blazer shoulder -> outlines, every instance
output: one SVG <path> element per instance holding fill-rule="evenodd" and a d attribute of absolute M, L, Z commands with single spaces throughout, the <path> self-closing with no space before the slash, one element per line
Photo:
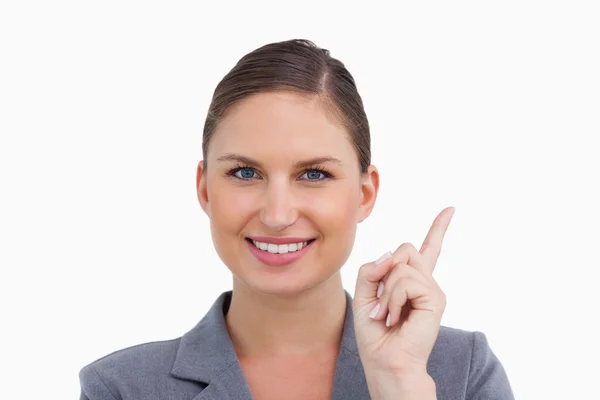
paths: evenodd
<path fill-rule="evenodd" d="M 459 359 L 470 362 L 473 355 L 473 350 L 476 345 L 488 345 L 487 337 L 483 332 L 477 331 L 471 331 L 442 325 L 440 328 L 437 339 L 435 343 L 433 351 L 436 352 L 443 352 L 445 359 L 452 358 L 455 363 Z"/>
<path fill-rule="evenodd" d="M 431 354 L 428 369 L 431 375 L 442 389 L 455 394 L 459 391 L 466 399 L 477 398 L 491 398 L 500 400 L 513 400 L 514 398 L 504 367 L 490 346 L 486 334 L 480 331 L 469 331 L 445 326 L 441 326 L 437 339 Z"/>
<path fill-rule="evenodd" d="M 112 369 L 119 369 L 142 365 L 157 365 L 164 366 L 166 361 L 170 359 L 174 360 L 176 355 L 181 338 L 143 343 L 120 349 L 106 355 L 98 359 L 83 367 L 82 371 L 91 367 L 102 372 Z"/>
<path fill-rule="evenodd" d="M 84 366 L 79 372 L 79 376 L 82 392 L 82 398 L 107 399 L 120 399 L 123 383 L 140 380 L 142 374 L 146 378 L 152 379 L 167 376 L 170 372 L 175 359 L 181 338 L 143 343 L 118 350 L 108 354 Z M 88 396 L 83 397 L 84 393 Z"/>

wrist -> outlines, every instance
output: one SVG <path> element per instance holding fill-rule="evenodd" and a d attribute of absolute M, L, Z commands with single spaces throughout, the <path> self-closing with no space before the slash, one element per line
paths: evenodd
<path fill-rule="evenodd" d="M 431 376 L 425 372 L 412 372 L 403 374 L 387 373 L 366 376 L 367 383 L 372 400 L 388 400 L 401 398 L 405 400 L 436 400 L 436 387 L 435 382 Z"/>

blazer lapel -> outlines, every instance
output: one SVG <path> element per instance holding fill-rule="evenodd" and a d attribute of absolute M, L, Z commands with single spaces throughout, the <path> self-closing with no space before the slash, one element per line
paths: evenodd
<path fill-rule="evenodd" d="M 182 337 L 171 374 L 179 378 L 208 384 L 193 400 L 253 400 L 250 390 L 242 371 L 227 329 L 225 318 L 225 312 L 229 308 L 232 291 L 223 293 L 219 296 L 203 319 L 191 330 Z"/>
<path fill-rule="evenodd" d="M 181 379 L 205 383 L 207 386 L 192 400 L 254 400 L 244 376 L 228 332 L 224 316 L 230 305 L 232 291 L 226 291 L 219 296 L 203 319 L 191 330 L 182 337 L 171 373 Z M 332 396 L 332 400 L 366 400 L 370 399 L 367 385 L 355 338 L 351 296 L 346 290 L 346 312 L 341 343 L 336 365 Z"/>

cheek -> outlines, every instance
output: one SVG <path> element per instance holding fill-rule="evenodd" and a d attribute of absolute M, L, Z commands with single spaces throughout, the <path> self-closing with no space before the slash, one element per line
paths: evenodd
<path fill-rule="evenodd" d="M 210 225 L 213 244 L 217 253 L 226 266 L 230 266 L 236 265 L 241 249 L 240 245 L 244 244 L 238 240 L 240 233 L 252 217 L 254 209 L 253 205 L 255 202 L 247 191 L 242 190 L 229 184 L 217 181 L 208 188 L 208 193 L 210 205 Z"/>
<path fill-rule="evenodd" d="M 315 254 L 324 264 L 336 270 L 345 264 L 351 253 L 355 241 L 358 217 L 359 193 L 351 187 L 347 188 L 337 187 L 333 190 L 323 192 L 313 197 L 311 207 L 310 218 L 323 236 L 323 246 L 319 247 L 319 252 Z"/>
<path fill-rule="evenodd" d="M 356 228 L 359 199 L 359 195 L 358 191 L 340 185 L 320 192 L 315 192 L 311 198 L 310 205 L 311 213 L 315 221 L 319 226 L 325 236 L 331 235 L 330 240 L 334 236 L 343 237 L 348 235 L 352 236 Z"/>
<path fill-rule="evenodd" d="M 223 184 L 221 185 L 213 185 L 210 189 L 208 193 L 210 201 L 210 219 L 212 224 L 229 233 L 233 231 L 237 231 L 251 218 L 254 211 L 256 200 L 251 192 L 229 185 Z"/>

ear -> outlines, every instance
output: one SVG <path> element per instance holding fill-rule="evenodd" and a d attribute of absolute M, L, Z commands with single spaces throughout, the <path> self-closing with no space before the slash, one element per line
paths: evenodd
<path fill-rule="evenodd" d="M 210 211 L 208 195 L 207 188 L 207 181 L 204 169 L 204 162 L 202 159 L 198 164 L 197 170 L 196 181 L 196 186 L 197 196 L 202 209 L 208 215 L 210 215 Z"/>
<path fill-rule="evenodd" d="M 361 176 L 360 197 L 360 202 L 358 212 L 358 223 L 363 222 L 371 213 L 376 201 L 379 188 L 379 174 L 377 169 L 374 165 L 370 165 L 367 170 L 368 171 Z"/>

